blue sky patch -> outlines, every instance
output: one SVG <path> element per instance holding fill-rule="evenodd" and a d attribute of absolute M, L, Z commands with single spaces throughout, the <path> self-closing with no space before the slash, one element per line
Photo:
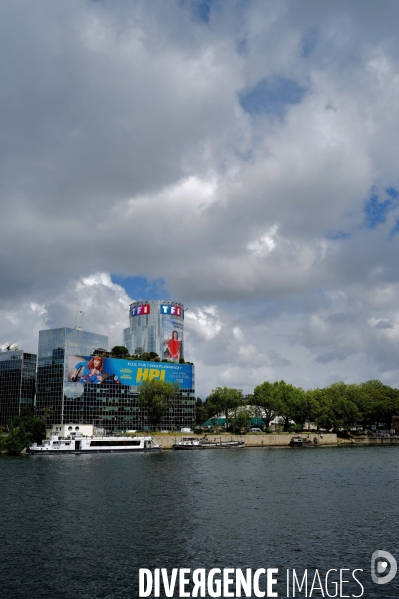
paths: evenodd
<path fill-rule="evenodd" d="M 316 30 L 311 30 L 302 38 L 302 42 L 301 49 L 303 58 L 306 58 L 313 52 L 316 46 L 318 39 L 318 34 Z"/>
<path fill-rule="evenodd" d="M 399 195 L 399 192 L 395 189 L 396 188 L 390 187 L 385 190 L 387 195 L 391 197 L 393 199 L 397 199 Z"/>
<path fill-rule="evenodd" d="M 210 11 L 211 11 L 212 0 L 193 0 L 191 5 L 191 9 L 195 17 L 199 20 L 205 23 L 209 22 Z"/>
<path fill-rule="evenodd" d="M 138 300 L 162 299 L 169 300 L 169 293 L 167 289 L 166 282 L 161 278 L 153 280 L 149 280 L 144 277 L 123 277 L 116 275 L 111 275 L 112 280 L 115 284 L 122 285 L 131 299 Z"/>
<path fill-rule="evenodd" d="M 350 233 L 336 230 L 331 230 L 327 232 L 327 238 L 333 240 L 346 239 L 350 237 Z"/>
<path fill-rule="evenodd" d="M 236 47 L 237 54 L 244 55 L 248 53 L 248 46 L 249 46 L 247 38 L 243 38 L 237 42 Z"/>
<path fill-rule="evenodd" d="M 287 105 L 300 103 L 306 91 L 305 88 L 301 87 L 295 80 L 281 77 L 272 77 L 274 78 L 265 79 L 256 84 L 250 91 L 240 94 L 239 98 L 241 105 L 245 111 L 251 114 L 269 113 L 275 115 L 282 116 L 284 109 Z"/>
<path fill-rule="evenodd" d="M 369 200 L 365 204 L 364 210 L 365 216 L 365 223 L 368 228 L 375 229 L 377 225 L 385 223 L 387 215 L 389 212 L 398 207 L 399 204 L 398 199 L 399 193 L 394 187 L 390 187 L 385 190 L 386 199 L 381 201 L 378 195 L 374 190 Z"/>

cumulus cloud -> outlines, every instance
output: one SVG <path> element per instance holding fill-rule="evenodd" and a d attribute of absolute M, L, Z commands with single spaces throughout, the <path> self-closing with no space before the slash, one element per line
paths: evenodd
<path fill-rule="evenodd" d="M 85 311 L 85 328 L 110 335 L 111 344 L 120 343 L 130 297 L 112 280 L 135 277 L 164 281 L 171 297 L 187 304 L 187 347 L 197 366 L 197 382 L 203 395 L 217 384 L 234 384 L 248 390 L 261 380 L 283 378 L 306 388 L 339 379 L 358 381 L 372 376 L 397 385 L 398 285 L 399 214 L 397 164 L 399 138 L 396 114 L 399 54 L 396 28 L 399 6 L 394 0 L 386 0 L 383 9 L 373 2 L 339 0 L 326 5 L 315 0 L 242 3 L 234 0 L 215 3 L 109 0 L 98 2 L 71 0 L 23 0 L 0 7 L 0 50 L 4 64 L 0 74 L 0 199 L 3 217 L 0 223 L 0 311 L 3 317 L 3 335 L 35 349 L 39 327 L 72 325 L 77 310 Z"/>
<path fill-rule="evenodd" d="M 122 343 L 122 329 L 128 326 L 128 307 L 131 300 L 122 286 L 114 284 L 108 273 L 98 273 L 94 275 L 70 281 L 47 301 L 41 304 L 30 301 L 16 301 L 12 307 L 0 310 L 2 342 L 9 340 L 16 342 L 27 351 L 37 352 L 39 330 L 50 328 L 81 326 L 86 330 L 109 336 L 109 348 Z"/>

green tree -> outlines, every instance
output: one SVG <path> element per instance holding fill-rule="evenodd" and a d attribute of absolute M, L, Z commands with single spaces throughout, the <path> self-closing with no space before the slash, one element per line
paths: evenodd
<path fill-rule="evenodd" d="M 392 416 L 399 413 L 399 390 L 390 387 L 385 385 L 379 380 L 370 380 L 360 385 L 361 390 L 365 392 L 368 398 L 367 405 L 369 409 L 367 414 L 368 418 L 368 424 L 384 422 L 388 428 L 392 428 Z"/>
<path fill-rule="evenodd" d="M 392 417 L 397 414 L 399 414 L 399 390 L 385 385 L 386 389 L 385 393 L 386 397 L 384 408 L 385 421 L 387 429 L 392 429 Z"/>
<path fill-rule="evenodd" d="M 196 402 L 196 425 L 198 426 L 202 426 L 202 425 L 206 420 L 206 409 L 200 397 L 197 397 Z"/>
<path fill-rule="evenodd" d="M 172 405 L 176 392 L 178 391 L 179 385 L 158 380 L 149 380 L 143 382 L 139 387 L 139 394 L 138 403 L 139 407 L 147 409 L 148 419 L 149 423 L 157 430 L 166 411 Z"/>
<path fill-rule="evenodd" d="M 231 426 L 234 433 L 238 434 L 242 432 L 242 431 L 247 432 L 250 425 L 251 419 L 254 415 L 254 409 L 247 406 L 241 406 L 232 410 L 231 415 Z"/>
<path fill-rule="evenodd" d="M 244 400 L 242 390 L 233 388 L 223 387 L 216 387 L 207 398 L 206 403 L 206 407 L 210 418 L 220 413 L 224 414 L 226 421 L 226 429 L 229 427 L 229 411 L 244 404 Z"/>
<path fill-rule="evenodd" d="M 307 418 L 310 406 L 303 389 L 296 387 L 281 380 L 280 382 L 276 383 L 277 395 L 279 401 L 278 414 L 283 420 L 284 432 L 288 432 L 290 421 L 293 421 L 297 424 L 301 424 L 303 425 Z"/>
<path fill-rule="evenodd" d="M 5 449 L 11 454 L 15 455 L 20 454 L 23 449 L 27 447 L 33 442 L 41 443 L 46 434 L 45 423 L 42 419 L 35 417 L 31 410 L 29 408 L 25 408 L 21 413 L 21 415 L 13 418 L 8 424 L 10 431 L 3 443 Z"/>
<path fill-rule="evenodd" d="M 351 429 L 361 417 L 361 415 L 354 400 L 356 396 L 356 385 L 347 385 L 343 382 L 337 382 L 326 388 L 314 390 L 320 406 L 317 422 L 318 426 L 328 430 L 332 429 L 337 430 L 341 429 L 347 431 Z"/>
<path fill-rule="evenodd" d="M 351 401 L 355 404 L 359 413 L 359 417 L 357 423 L 362 423 L 364 429 L 372 423 L 373 419 L 373 415 L 375 407 L 373 398 L 371 394 L 364 388 L 363 384 L 359 385 L 353 385 L 347 385 L 347 395 Z"/>
<path fill-rule="evenodd" d="M 115 346 L 111 349 L 111 353 L 112 357 L 119 358 L 125 358 L 129 356 L 129 352 L 127 348 L 123 346 Z"/>
<path fill-rule="evenodd" d="M 4 449 L 11 455 L 18 455 L 27 447 L 31 444 L 32 440 L 23 427 L 17 428 L 9 432 L 3 444 Z"/>
<path fill-rule="evenodd" d="M 4 441 L 3 446 L 7 451 L 10 455 L 19 455 L 24 449 L 30 445 L 31 441 L 31 437 L 27 433 L 23 427 L 11 430 Z"/>
<path fill-rule="evenodd" d="M 310 389 L 304 392 L 304 396 L 300 411 L 296 416 L 296 423 L 304 428 L 305 422 L 312 423 L 316 423 L 319 414 L 320 408 L 319 402 Z"/>
<path fill-rule="evenodd" d="M 13 418 L 8 424 L 10 430 L 20 429 L 20 428 L 25 430 L 31 441 L 39 443 L 45 438 L 46 434 L 46 428 L 44 419 L 36 417 L 33 413 L 29 408 L 26 408 L 21 411 L 21 415 Z"/>
<path fill-rule="evenodd" d="M 40 409 L 41 415 L 37 417 L 45 422 L 46 422 L 46 420 L 50 418 L 50 417 L 53 412 L 53 406 L 45 406 Z"/>
<path fill-rule="evenodd" d="M 258 406 L 263 409 L 264 413 L 263 419 L 267 428 L 269 427 L 271 420 L 279 414 L 280 407 L 280 398 L 278 392 L 278 383 L 273 384 L 267 381 L 255 387 L 252 401 L 255 407 Z"/>

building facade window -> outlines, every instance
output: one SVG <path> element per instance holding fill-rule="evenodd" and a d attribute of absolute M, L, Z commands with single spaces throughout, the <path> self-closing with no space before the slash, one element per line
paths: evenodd
<path fill-rule="evenodd" d="M 25 353 L 23 350 L 11 351 L 0 352 L 0 425 L 5 427 L 12 418 L 21 415 L 21 411 L 27 408 L 33 412 L 34 408 L 35 389 L 36 381 L 36 354 Z"/>

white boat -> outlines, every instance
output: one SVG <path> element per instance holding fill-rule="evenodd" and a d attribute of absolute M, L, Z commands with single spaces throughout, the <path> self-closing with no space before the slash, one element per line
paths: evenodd
<path fill-rule="evenodd" d="M 154 442 L 153 438 L 149 436 L 120 437 L 116 436 L 83 436 L 72 433 L 65 437 L 61 437 L 56 434 L 51 434 L 50 438 L 43 441 L 41 445 L 35 443 L 27 449 L 27 453 L 44 455 L 66 453 L 80 453 L 131 452 L 135 452 L 157 450 L 161 449 L 160 445 Z"/>
<path fill-rule="evenodd" d="M 213 449 L 236 448 L 241 448 L 245 446 L 244 441 L 238 440 L 222 441 L 221 438 L 216 438 L 212 441 L 208 439 L 206 435 L 202 438 L 194 437 L 183 437 L 181 441 L 177 441 L 173 444 L 172 448 L 178 450 L 192 450 Z"/>

